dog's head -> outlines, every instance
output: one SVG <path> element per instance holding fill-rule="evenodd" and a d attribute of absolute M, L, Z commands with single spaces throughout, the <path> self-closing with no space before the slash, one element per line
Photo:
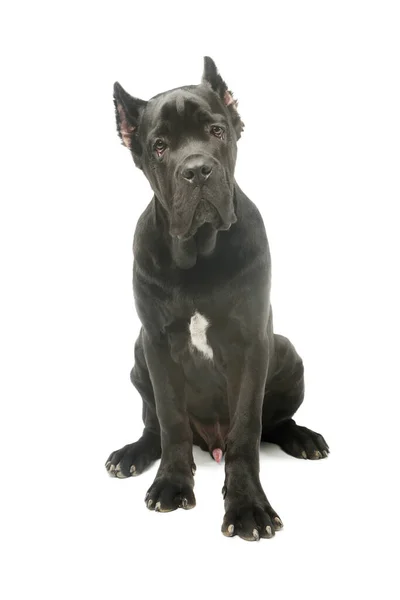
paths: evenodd
<path fill-rule="evenodd" d="M 117 82 L 114 87 L 114 98 L 118 131 L 123 143 L 131 152 L 135 163 L 145 174 L 157 198 L 168 214 L 170 236 L 182 240 L 189 240 L 199 229 L 226 230 L 236 221 L 233 198 L 234 186 L 234 172 L 237 150 L 237 142 L 244 126 L 237 111 L 237 104 L 211 58 L 205 56 L 203 77 L 200 85 L 186 86 L 162 93 L 147 101 L 132 97 Z"/>

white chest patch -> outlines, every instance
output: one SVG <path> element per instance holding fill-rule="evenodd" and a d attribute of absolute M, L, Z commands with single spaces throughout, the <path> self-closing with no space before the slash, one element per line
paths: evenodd
<path fill-rule="evenodd" d="M 210 360 L 214 359 L 213 358 L 213 351 L 207 340 L 206 331 L 209 326 L 209 322 L 207 320 L 204 316 L 197 312 L 196 312 L 191 319 L 189 326 L 190 335 L 192 345 L 198 350 L 206 357 Z"/>

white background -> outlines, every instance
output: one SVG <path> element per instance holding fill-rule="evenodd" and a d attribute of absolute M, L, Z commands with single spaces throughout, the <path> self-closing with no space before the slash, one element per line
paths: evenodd
<path fill-rule="evenodd" d="M 166 0 L 162 3 L 116 2 L 9 2 L 0 10 L 2 58 L 0 127 L 1 149 L 1 323 L 2 565 L 2 598 L 78 599 L 173 598 L 302 598 L 398 597 L 398 536 L 399 408 L 398 235 L 400 107 L 399 72 L 399 3 L 386 1 L 176 2 Z M 307 399 L 298 414 L 298 422 L 323 433 L 331 447 L 330 459 L 317 462 L 295 460 L 273 446 L 262 447 L 261 476 L 267 495 L 286 526 L 274 539 L 251 543 L 222 537 L 221 531 L 223 468 L 197 449 L 196 509 L 158 515 L 145 510 L 143 499 L 157 467 L 136 479 L 109 479 L 103 465 L 111 451 L 137 438 L 141 431 L 141 401 L 128 380 L 138 328 L 131 291 L 132 240 L 135 223 L 151 197 L 150 187 L 116 137 L 111 90 L 116 79 L 132 94 L 147 99 L 160 91 L 200 81 L 204 54 L 211 55 L 237 98 L 246 129 L 240 144 L 236 178 L 244 191 L 257 203 L 265 219 L 273 260 L 273 302 L 276 331 L 291 337 L 306 365 Z"/>

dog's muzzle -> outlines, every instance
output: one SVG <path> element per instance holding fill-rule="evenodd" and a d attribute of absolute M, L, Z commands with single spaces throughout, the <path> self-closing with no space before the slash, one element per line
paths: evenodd
<path fill-rule="evenodd" d="M 193 236 L 202 225 L 208 223 L 216 230 L 227 230 L 237 221 L 231 196 L 232 192 L 222 173 L 221 166 L 212 156 L 198 154 L 187 157 L 181 164 L 176 173 L 181 189 L 179 200 L 172 209 L 170 234 L 180 239 L 188 239 Z"/>

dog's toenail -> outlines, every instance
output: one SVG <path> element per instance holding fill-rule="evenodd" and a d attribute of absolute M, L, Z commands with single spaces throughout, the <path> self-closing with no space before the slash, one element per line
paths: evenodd
<path fill-rule="evenodd" d="M 327 457 L 328 456 L 328 452 L 324 450 L 322 453 L 324 457 Z"/>
<path fill-rule="evenodd" d="M 301 451 L 303 452 L 301 454 L 304 459 L 307 459 L 307 455 L 305 451 Z"/>
<path fill-rule="evenodd" d="M 233 535 L 234 531 L 234 525 L 232 524 L 230 524 L 227 529 L 228 533 L 231 535 Z"/>
<path fill-rule="evenodd" d="M 253 536 L 256 541 L 258 541 L 260 537 L 259 534 L 259 533 L 257 529 L 253 529 Z"/>
<path fill-rule="evenodd" d="M 120 467 L 120 463 L 119 462 L 115 468 L 115 473 L 116 477 L 121 478 L 125 478 L 125 476 L 122 472 Z"/>
<path fill-rule="evenodd" d="M 266 531 L 268 536 L 272 536 L 272 530 L 271 526 L 267 525 L 269 526 L 266 526 Z"/>
<path fill-rule="evenodd" d="M 275 517 L 274 520 L 279 527 L 282 528 L 283 526 L 283 524 L 279 517 Z"/>
<path fill-rule="evenodd" d="M 314 453 L 314 456 L 317 458 L 322 458 L 322 455 L 320 451 L 316 450 Z"/>
<path fill-rule="evenodd" d="M 153 501 L 151 498 L 149 501 L 148 499 L 147 506 L 148 508 L 152 508 L 151 507 L 153 503 Z"/>
<path fill-rule="evenodd" d="M 195 475 L 196 471 L 196 467 L 194 466 L 192 466 L 192 471 L 193 477 Z"/>
<path fill-rule="evenodd" d="M 182 501 L 182 506 L 183 508 L 187 508 L 188 504 L 188 502 L 187 498 L 183 498 Z"/>
<path fill-rule="evenodd" d="M 130 468 L 130 472 L 132 475 L 136 472 L 136 468 L 135 465 L 132 465 Z"/>
<path fill-rule="evenodd" d="M 111 461 L 107 461 L 106 466 L 105 464 L 106 469 L 108 469 L 110 464 L 111 464 Z"/>
<path fill-rule="evenodd" d="M 156 512 L 160 511 L 161 507 L 161 503 L 159 500 L 155 505 L 155 511 L 158 511 Z"/>

